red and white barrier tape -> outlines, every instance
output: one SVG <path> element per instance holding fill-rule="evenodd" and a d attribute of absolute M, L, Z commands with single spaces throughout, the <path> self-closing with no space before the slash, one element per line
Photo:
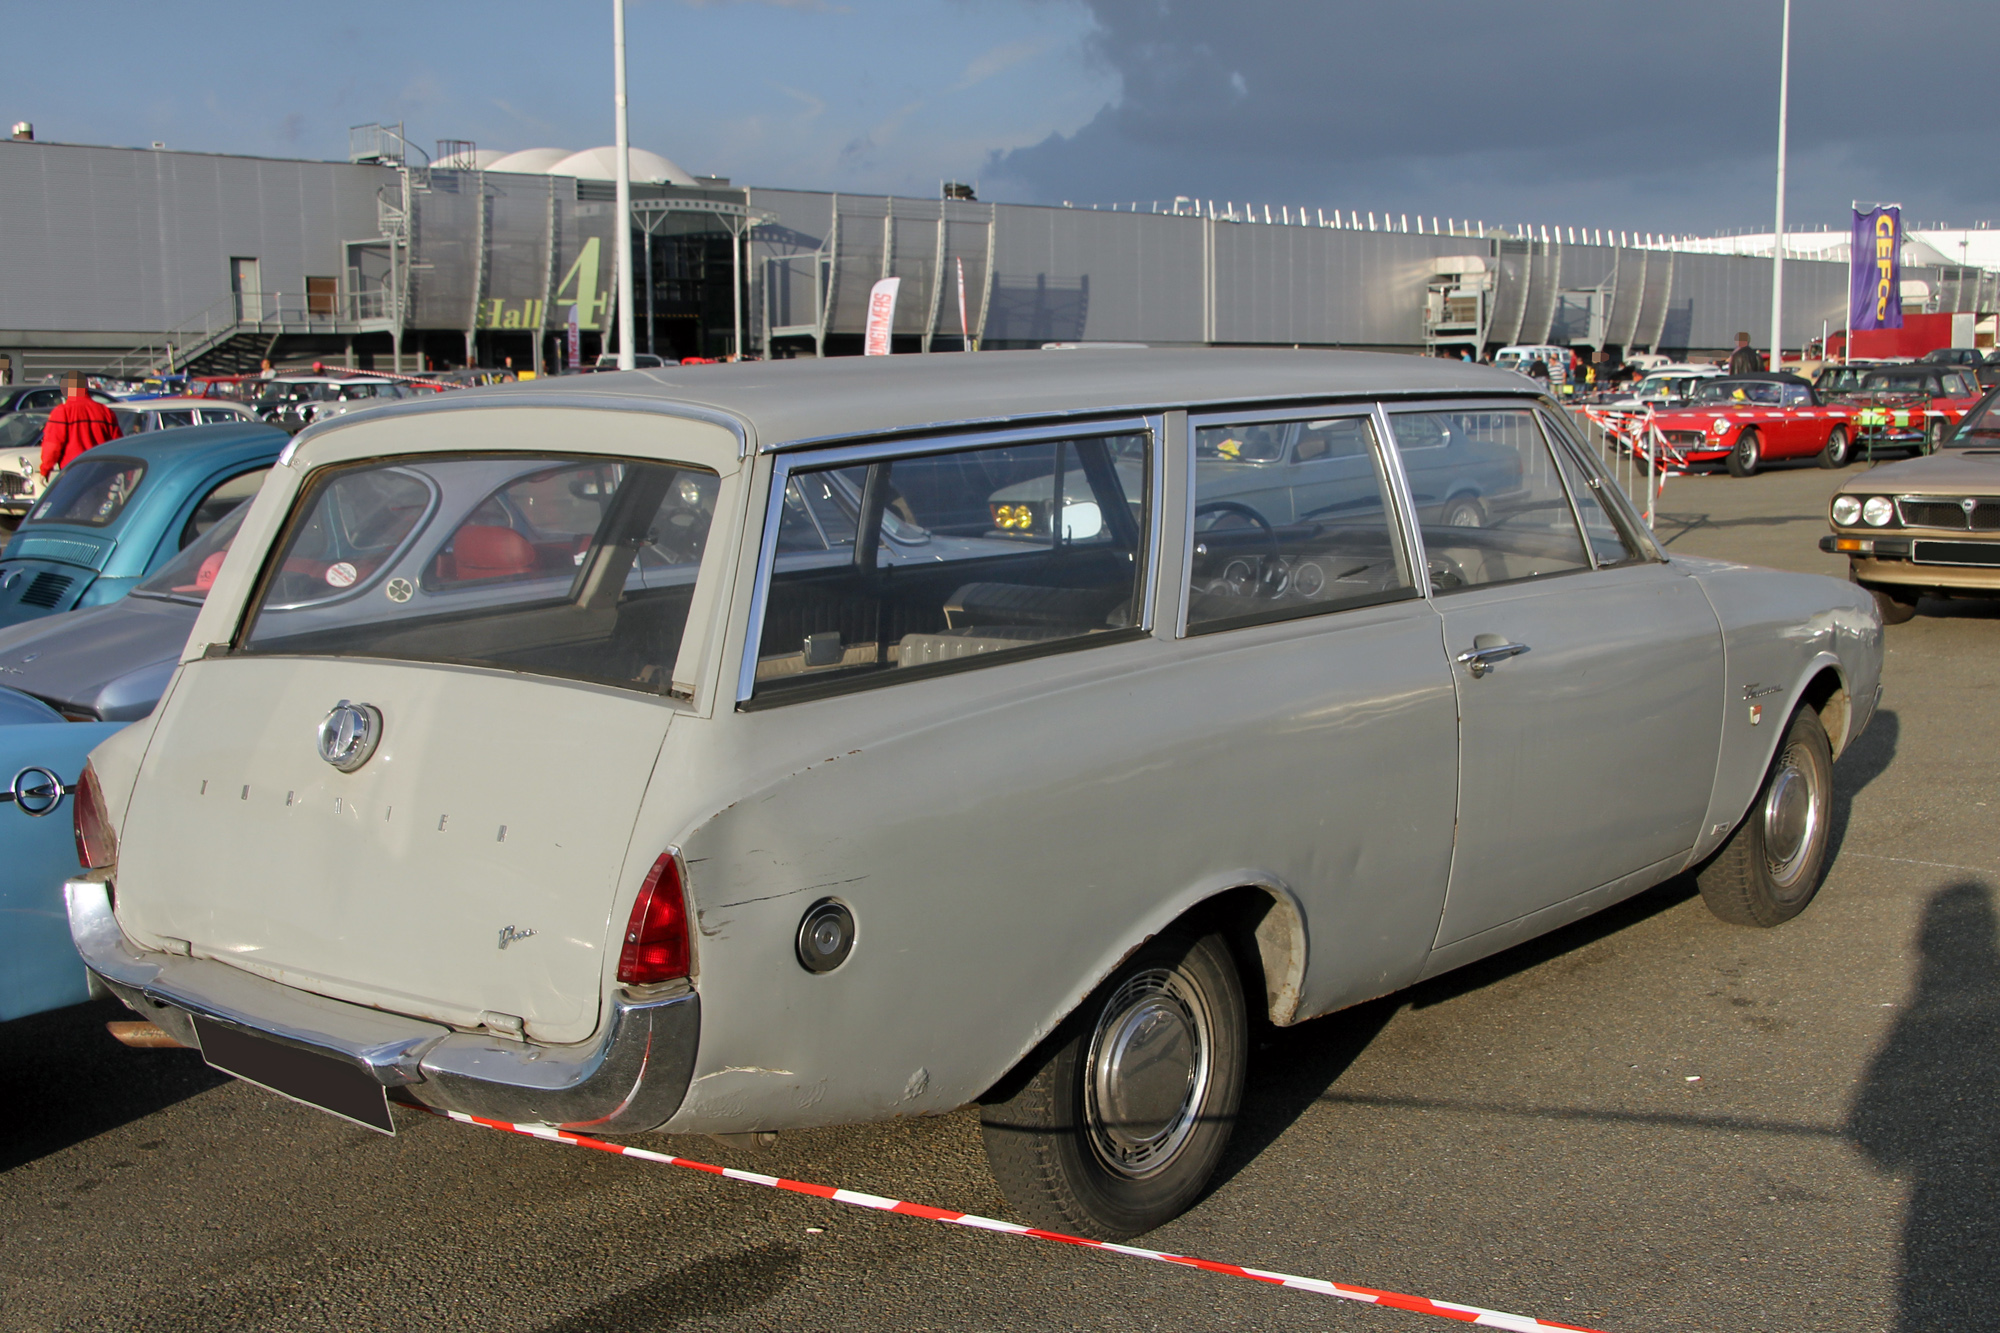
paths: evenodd
<path fill-rule="evenodd" d="M 454 1111 L 440 1114 L 462 1123 L 665 1165 L 677 1166 L 734 1180 L 885 1212 L 897 1213 L 981 1230 L 1030 1237 L 1193 1268 L 1343 1299 L 1437 1316 L 1477 1326 L 1531 1333 L 1560 1329 L 1564 1333 L 1597 1333 L 1587 1328 L 1447 1302 L 1280 1273 L 1078 1237 L 964 1213 L 704 1163 L 539 1125 L 495 1121 Z"/>

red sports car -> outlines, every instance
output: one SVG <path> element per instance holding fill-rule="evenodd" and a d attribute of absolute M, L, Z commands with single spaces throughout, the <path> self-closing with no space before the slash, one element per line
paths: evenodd
<path fill-rule="evenodd" d="M 1697 384 L 1687 406 L 1653 413 L 1651 430 L 1639 432 L 1641 456 L 1657 447 L 1659 462 L 1670 467 L 1723 460 L 1732 476 L 1747 477 L 1771 460 L 1814 458 L 1826 468 L 1844 467 L 1852 452 L 1854 408 L 1822 400 L 1806 380 L 1784 372 L 1708 379 Z"/>

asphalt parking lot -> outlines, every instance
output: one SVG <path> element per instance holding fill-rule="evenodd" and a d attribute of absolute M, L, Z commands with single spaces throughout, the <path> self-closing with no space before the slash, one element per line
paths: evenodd
<path fill-rule="evenodd" d="M 1991 664 L 2000 609 L 1961 601 L 1889 630 L 1883 711 L 1836 765 L 1835 860 L 1819 900 L 1798 920 L 1770 932 L 1721 925 L 1679 881 L 1554 935 L 1401 994 L 1261 1039 L 1244 1119 L 1211 1197 L 1143 1243 L 1185 1253 L 1614 1330 L 1922 1330 L 1992 1327 L 2000 1293 L 2000 1057 L 2000 839 L 1992 815 L 2000 693 Z M 126 1051 L 101 1026 L 123 1011 L 100 1003 L 0 1026 L 0 1330 L 416 1328 L 631 1333 L 669 1329 L 1426 1329 L 1440 1320 L 1059 1246 L 950 1228 L 407 1115 L 399 1138 L 381 1138 L 210 1072 L 191 1051 Z M 974 1212 L 1004 1215 L 969 1112 L 921 1122 L 791 1134 L 761 1152 L 678 1138 L 649 1144 L 696 1158 Z M 1739 481 L 1718 475 L 1670 480 L 1656 528 L 1672 550 L 1844 575 L 1843 562 L 1817 552 L 1827 494 L 1846 476 L 1806 465 Z"/>

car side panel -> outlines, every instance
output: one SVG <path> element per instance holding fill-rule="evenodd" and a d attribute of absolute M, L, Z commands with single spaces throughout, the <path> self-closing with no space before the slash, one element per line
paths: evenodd
<path fill-rule="evenodd" d="M 1176 642 L 1152 638 L 717 718 L 673 729 L 655 787 L 709 786 L 713 805 L 680 830 L 640 823 L 639 845 L 678 841 L 689 864 L 704 1025 L 695 1081 L 670 1130 L 778 1128 L 950 1111 L 991 1087 L 1137 944 L 1213 892 L 1257 882 L 1297 895 L 1310 941 L 1300 1016 L 1389 991 L 1415 978 L 1435 930 L 1449 863 L 1456 759 L 1455 708 L 1431 607 L 1418 600 Z M 838 971 L 812 976 L 793 957 L 798 924 L 809 905 L 828 895 L 847 903 L 858 921 L 854 953 Z"/>
<path fill-rule="evenodd" d="M 1838 670 L 1850 702 L 1845 734 L 1831 737 L 1838 753 L 1871 718 L 1880 683 L 1883 653 L 1881 621 L 1869 595 L 1858 587 L 1819 575 L 1784 572 L 1719 561 L 1680 556 L 1674 560 L 1694 574 L 1722 623 L 1725 663 L 1722 745 L 1707 822 L 1690 862 L 1699 860 L 1720 846 L 1741 819 L 1760 786 L 1783 733 L 1806 688 L 1822 669 Z M 1752 705 L 1762 708 L 1753 722 Z"/>

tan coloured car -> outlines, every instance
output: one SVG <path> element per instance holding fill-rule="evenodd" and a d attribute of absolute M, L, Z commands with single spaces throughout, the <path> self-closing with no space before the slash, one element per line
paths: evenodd
<path fill-rule="evenodd" d="M 1921 597 L 2000 597 L 2000 390 L 1980 400 L 1934 454 L 1871 469 L 1844 484 L 1830 501 L 1829 520 L 1834 532 L 1820 540 L 1821 550 L 1849 555 L 1851 579 L 1873 593 L 1885 623 L 1903 623 L 1915 616 Z"/>

